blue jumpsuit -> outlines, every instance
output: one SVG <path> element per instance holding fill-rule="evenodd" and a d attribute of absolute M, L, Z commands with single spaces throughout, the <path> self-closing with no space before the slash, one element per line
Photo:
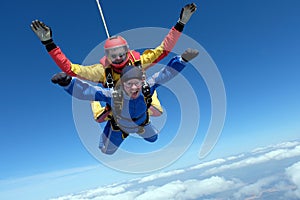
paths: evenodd
<path fill-rule="evenodd" d="M 110 120 L 107 123 L 101 135 L 99 147 L 103 153 L 112 154 L 116 151 L 124 140 L 124 133 L 130 134 L 131 133 L 137 133 L 148 142 L 155 142 L 158 136 L 158 132 L 147 119 L 148 118 L 147 109 L 143 94 L 140 91 L 140 95 L 135 99 L 131 99 L 122 89 L 123 95 L 123 105 L 120 114 L 115 119 L 118 125 L 123 131 L 119 130 L 114 130 Z M 112 94 L 113 90 L 111 89 L 91 85 L 76 78 L 73 78 L 70 84 L 63 89 L 76 98 L 84 100 L 101 101 L 109 104 L 114 109 L 113 105 L 114 105 Z M 180 56 L 173 57 L 167 65 L 158 72 L 151 76 L 147 81 L 150 86 L 150 93 L 153 94 L 154 90 L 160 85 L 165 83 L 175 76 L 185 67 L 186 63 L 182 60 Z"/>

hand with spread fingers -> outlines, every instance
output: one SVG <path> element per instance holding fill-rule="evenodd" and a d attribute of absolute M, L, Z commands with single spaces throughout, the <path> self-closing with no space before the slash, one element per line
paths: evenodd
<path fill-rule="evenodd" d="M 33 20 L 30 26 L 33 31 L 44 45 L 45 45 L 49 44 L 53 42 L 52 37 L 52 33 L 51 28 L 46 25 L 42 22 L 38 20 Z"/>
<path fill-rule="evenodd" d="M 190 3 L 192 4 L 188 4 L 183 7 L 180 14 L 180 17 L 178 22 L 185 25 L 189 20 L 192 15 L 197 9 L 197 7 L 195 3 Z"/>

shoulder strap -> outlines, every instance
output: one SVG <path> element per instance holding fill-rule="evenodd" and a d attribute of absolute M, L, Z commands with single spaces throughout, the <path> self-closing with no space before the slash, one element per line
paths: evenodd
<path fill-rule="evenodd" d="M 143 92 L 145 102 L 147 106 L 147 108 L 148 110 L 151 105 L 152 101 L 152 96 L 150 91 L 150 87 L 148 83 L 145 81 L 144 82 L 144 83 L 142 87 L 142 94 Z"/>
<path fill-rule="evenodd" d="M 114 83 L 112 71 L 111 66 L 110 68 L 109 66 L 105 68 L 105 73 L 106 81 L 104 87 L 111 88 L 115 87 L 114 86 Z"/>
<path fill-rule="evenodd" d="M 106 56 L 103 56 L 100 60 L 100 64 L 102 64 L 102 65 L 105 69 L 105 77 L 104 75 L 105 79 L 106 79 L 104 84 L 102 85 L 106 88 L 110 88 L 114 87 L 114 83 L 112 70 L 110 65 L 108 61 L 107 60 Z"/>

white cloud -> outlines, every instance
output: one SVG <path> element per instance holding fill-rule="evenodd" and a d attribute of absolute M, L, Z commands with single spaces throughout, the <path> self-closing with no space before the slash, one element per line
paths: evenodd
<path fill-rule="evenodd" d="M 122 199 L 132 199 L 131 197 L 134 195 L 136 196 L 137 194 L 133 194 L 136 192 L 128 191 L 128 187 L 132 186 L 130 185 L 132 184 L 113 184 L 104 187 L 100 187 L 95 189 L 88 190 L 77 194 L 73 194 L 65 196 L 52 199 L 50 200 L 66 200 L 64 199 L 72 200 L 76 200 L 91 199 L 96 200 L 101 198 L 101 200 L 116 199 L 117 195 L 118 196 Z"/>
<path fill-rule="evenodd" d="M 112 195 L 121 193 L 125 191 L 130 186 L 132 185 L 128 184 L 122 184 L 118 185 L 112 184 L 114 185 L 109 185 L 105 187 L 101 187 L 94 190 L 92 190 L 86 193 L 85 197 L 88 198 L 100 195 Z"/>
<path fill-rule="evenodd" d="M 240 158 L 245 157 L 245 154 L 241 154 L 236 156 L 231 156 L 227 158 L 227 160 L 232 161 Z"/>
<path fill-rule="evenodd" d="M 262 193 L 263 193 L 265 189 L 267 189 L 269 185 L 277 180 L 278 180 L 278 178 L 274 176 L 275 177 L 269 177 L 263 178 L 252 184 L 245 185 L 245 186 L 238 190 L 240 191 L 237 192 L 233 194 L 234 198 L 239 199 L 241 199 L 246 196 L 251 196 L 260 197 Z"/>
<path fill-rule="evenodd" d="M 208 170 L 203 174 L 209 175 L 218 173 L 222 172 L 226 170 L 231 170 L 248 166 L 262 163 L 267 162 L 271 160 L 280 160 L 297 156 L 300 156 L 300 146 L 296 146 L 292 149 L 277 149 L 255 157 L 254 156 L 247 158 L 244 159 L 237 162 L 232 163 L 220 166 L 221 167 L 215 167 Z"/>
<path fill-rule="evenodd" d="M 296 146 L 300 144 L 300 142 L 298 141 L 287 141 L 289 142 L 278 143 L 280 144 L 271 145 L 264 147 L 260 147 L 255 149 L 250 152 L 252 153 L 263 153 L 271 150 L 272 149 L 287 148 L 291 148 Z"/>
<path fill-rule="evenodd" d="M 182 181 L 177 180 L 166 184 L 162 186 L 155 186 L 149 187 L 147 191 L 137 197 L 136 200 L 152 200 L 161 199 L 168 200 L 175 199 L 174 196 L 183 191 L 186 189 Z"/>
<path fill-rule="evenodd" d="M 228 161 L 233 161 L 241 158 L 245 156 L 244 154 L 239 154 L 241 155 L 226 157 L 228 158 L 221 158 L 210 161 L 205 162 L 194 166 L 190 167 L 190 170 L 194 170 L 203 168 L 210 167 L 216 165 L 220 165 Z"/>
<path fill-rule="evenodd" d="M 244 154 L 214 160 L 197 165 L 189 168 L 154 174 L 144 177 L 131 180 L 126 183 L 109 185 L 104 187 L 94 189 L 82 192 L 78 194 L 58 198 L 55 200 L 82 200 L 86 199 L 93 200 L 103 200 L 120 199 L 127 200 L 135 199 L 139 200 L 174 199 L 178 200 L 193 199 L 203 199 L 208 197 L 213 199 L 214 195 L 225 194 L 224 199 L 233 199 L 258 198 L 266 193 L 280 192 L 288 197 L 292 191 L 293 198 L 297 197 L 300 198 L 300 162 L 288 167 L 285 172 L 287 176 L 282 176 L 282 174 L 277 174 L 279 169 L 283 173 L 284 168 L 273 168 L 277 170 L 272 177 L 269 176 L 270 172 L 265 175 L 263 170 L 252 176 L 250 181 L 247 169 L 252 168 L 245 168 L 244 174 L 241 172 L 236 174 L 231 172 L 238 168 L 255 166 L 257 164 L 261 164 L 300 156 L 300 143 L 296 142 L 288 142 L 268 147 L 268 151 L 259 150 L 261 153 L 253 153 L 252 155 Z M 227 173 L 221 174 L 225 170 Z M 188 176 L 183 176 L 186 172 Z M 288 176 L 290 181 L 286 179 Z M 290 182 L 294 184 L 292 187 Z M 227 174 L 229 178 L 224 175 Z M 180 176 L 176 175 L 183 174 Z"/>
<path fill-rule="evenodd" d="M 155 189 L 151 188 L 146 192 L 137 197 L 136 200 L 154 200 L 159 199 L 170 200 L 174 200 L 197 199 L 206 195 L 210 195 L 238 187 L 239 183 L 237 183 L 231 180 L 226 180 L 222 177 L 214 176 L 207 179 L 201 180 L 191 179 L 184 181 L 177 180 L 166 184 L 160 187 L 156 187 Z"/>
<path fill-rule="evenodd" d="M 274 145 L 274 148 L 289 148 L 294 147 L 299 145 L 300 143 L 299 141 L 288 141 L 290 142 L 285 142 Z"/>
<path fill-rule="evenodd" d="M 217 159 L 215 160 L 214 160 L 202 163 L 198 165 L 194 166 L 190 168 L 191 170 L 204 168 L 207 167 L 215 165 L 218 165 L 223 163 L 227 161 L 224 159 Z"/>
<path fill-rule="evenodd" d="M 232 180 L 227 180 L 222 177 L 214 176 L 212 177 L 207 179 L 201 180 L 189 180 L 184 182 L 185 186 L 186 186 L 187 190 L 178 195 L 179 199 L 199 199 L 199 197 L 202 197 L 206 195 L 212 195 L 221 192 L 234 189 L 240 185 L 241 184 Z"/>
<path fill-rule="evenodd" d="M 286 169 L 286 173 L 290 180 L 290 181 L 296 185 L 296 190 L 295 188 L 294 193 L 299 199 L 300 197 L 300 162 L 298 162 L 294 164 Z"/>
<path fill-rule="evenodd" d="M 174 170 L 172 171 L 159 173 L 157 174 L 150 175 L 140 179 L 139 182 L 140 183 L 142 183 L 152 181 L 160 178 L 164 178 L 180 174 L 185 172 L 185 170 Z"/>
<path fill-rule="evenodd" d="M 214 176 L 203 180 L 191 179 L 184 181 L 179 180 L 170 182 L 165 184 L 161 186 L 157 186 L 153 185 L 145 188 L 139 188 L 138 186 L 133 189 L 128 189 L 128 187 L 132 185 L 125 184 L 117 185 L 119 186 L 113 185 L 82 192 L 78 194 L 74 195 L 69 195 L 52 199 L 53 200 L 83 200 L 87 199 L 92 200 L 112 200 L 116 199 L 129 200 L 135 199 L 136 200 L 155 200 L 159 199 L 170 200 L 174 200 L 197 199 L 206 195 L 211 195 L 228 190 L 231 190 L 240 186 L 240 184 L 238 181 L 228 180 L 222 177 Z"/>

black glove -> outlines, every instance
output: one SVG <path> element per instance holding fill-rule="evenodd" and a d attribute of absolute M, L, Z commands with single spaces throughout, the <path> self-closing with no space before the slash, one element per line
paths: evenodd
<path fill-rule="evenodd" d="M 50 27 L 46 25 L 42 22 L 38 20 L 34 20 L 36 21 L 32 21 L 31 26 L 31 28 L 33 31 L 44 45 L 45 45 L 49 44 L 53 42 L 52 37 L 52 32 Z"/>
<path fill-rule="evenodd" d="M 59 84 L 61 86 L 65 86 L 69 85 L 72 79 L 72 77 L 63 72 L 62 72 L 55 74 L 51 79 L 51 81 L 55 84 Z"/>
<path fill-rule="evenodd" d="M 181 56 L 184 61 L 187 62 L 188 62 L 194 58 L 199 54 L 199 51 L 195 49 L 190 49 L 189 47 L 186 51 L 185 49 L 185 53 L 184 51 Z"/>
<path fill-rule="evenodd" d="M 179 21 L 177 22 L 181 22 L 180 23 L 185 25 L 189 20 L 193 13 L 196 11 L 197 7 L 195 3 L 190 3 L 192 4 L 188 4 L 183 7 L 181 11 Z"/>

